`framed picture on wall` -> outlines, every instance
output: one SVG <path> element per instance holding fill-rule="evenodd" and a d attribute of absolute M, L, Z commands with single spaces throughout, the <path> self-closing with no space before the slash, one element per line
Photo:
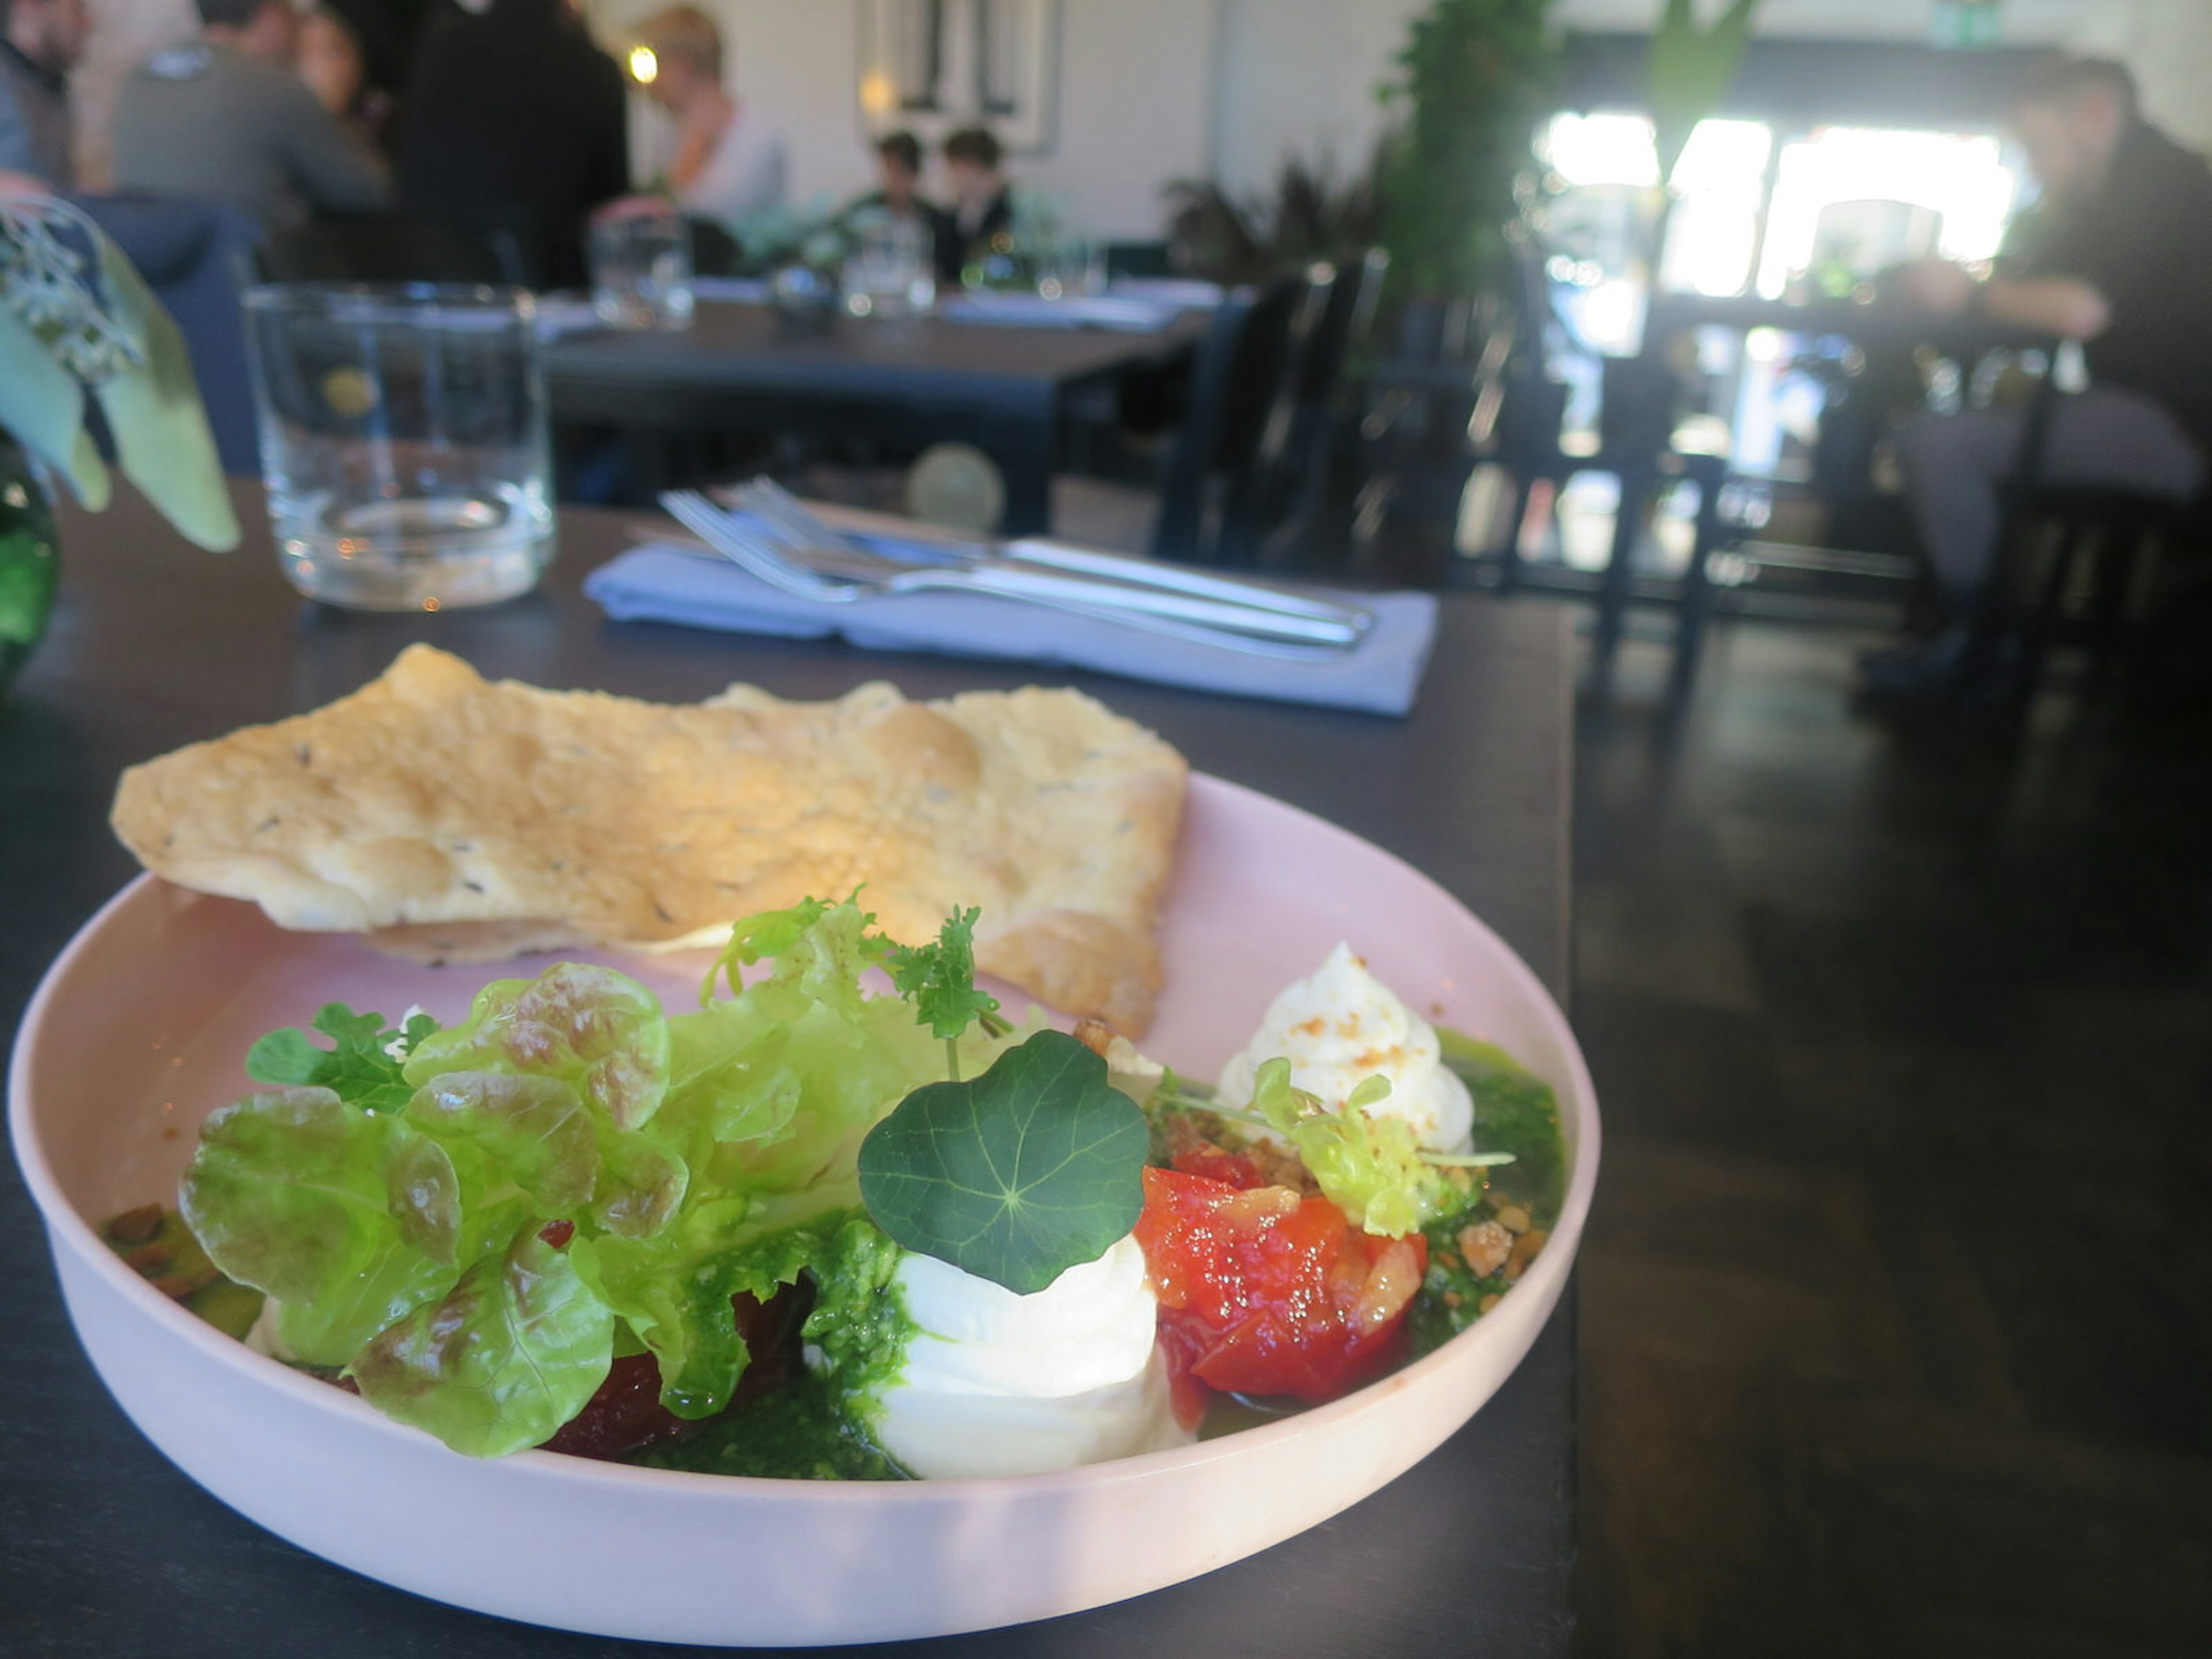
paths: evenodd
<path fill-rule="evenodd" d="M 1054 144 L 1058 61 L 1059 0 L 860 0 L 862 12 L 857 96 L 861 129 L 869 138 L 906 129 L 931 146 L 962 126 L 987 125 L 1010 153 L 1049 154 Z"/>

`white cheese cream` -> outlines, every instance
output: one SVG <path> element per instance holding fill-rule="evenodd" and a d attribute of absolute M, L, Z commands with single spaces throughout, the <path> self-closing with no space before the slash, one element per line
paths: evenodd
<path fill-rule="evenodd" d="M 1071 1267 L 1042 1291 L 1024 1297 L 932 1257 L 908 1253 L 896 1272 L 905 1309 L 915 1327 L 901 1374 L 880 1392 L 875 1433 L 883 1448 L 917 1476 L 934 1479 L 1042 1473 L 1183 1443 L 1192 1437 L 1173 1418 L 1165 1370 L 1155 1348 L 1157 1308 L 1139 1246 L 1129 1237 L 1094 1261 Z"/>
<path fill-rule="evenodd" d="M 1223 1104 L 1242 1109 L 1251 1103 L 1256 1071 L 1263 1062 L 1279 1056 L 1291 1061 L 1293 1085 L 1316 1095 L 1329 1110 L 1340 1109 L 1357 1085 L 1370 1076 L 1384 1076 L 1392 1085 L 1389 1096 L 1364 1108 L 1370 1115 L 1401 1117 L 1413 1127 L 1423 1146 L 1439 1153 L 1470 1152 L 1473 1105 L 1466 1086 L 1443 1062 L 1435 1030 L 1410 1010 L 1341 942 L 1316 972 L 1288 986 L 1273 1000 L 1249 1044 L 1223 1067 L 1217 1094 Z"/>

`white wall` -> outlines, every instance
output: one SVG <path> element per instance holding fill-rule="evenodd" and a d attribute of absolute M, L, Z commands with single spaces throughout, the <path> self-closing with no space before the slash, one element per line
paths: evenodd
<path fill-rule="evenodd" d="M 1062 0 L 1056 141 L 1048 156 L 1015 158 L 1011 170 L 1060 201 L 1069 222 L 1097 236 L 1141 238 L 1156 234 L 1162 218 L 1160 191 L 1168 181 L 1208 172 L 1217 0 Z M 837 201 L 873 185 L 873 161 L 861 134 L 854 95 L 860 58 L 860 7 L 851 0 L 696 0 L 721 23 L 731 56 L 729 79 L 745 106 L 784 135 L 793 161 L 792 187 L 796 204 L 822 196 Z M 595 30 L 611 50 L 626 44 L 626 25 L 654 11 L 666 0 L 603 0 L 591 8 Z M 638 161 L 641 177 L 651 173 L 649 137 Z"/>
<path fill-rule="evenodd" d="M 1363 162 L 1384 118 L 1374 98 L 1421 0 L 1060 0 L 1060 120 L 1054 155 L 1017 163 L 1019 173 L 1060 198 L 1071 221 L 1102 236 L 1152 236 L 1162 225 L 1161 188 L 1175 179 L 1212 173 L 1239 192 L 1267 189 L 1285 155 L 1333 154 L 1342 170 Z M 733 45 L 732 79 L 741 97 L 787 136 L 797 196 L 842 198 L 867 183 L 871 167 L 854 111 L 860 32 L 858 0 L 702 0 L 722 21 Z M 2123 57 L 2137 70 L 2150 117 L 2185 141 L 2212 148 L 2212 0 L 2004 0 L 2001 18 L 2008 43 L 2060 45 Z M 96 23 L 92 57 L 77 76 L 82 158 L 93 179 L 104 177 L 106 127 L 116 84 L 132 63 L 191 27 L 191 0 L 91 0 Z M 1769 34 L 1925 40 L 1932 0 L 1765 0 L 1758 28 Z M 1557 0 L 1560 25 L 1597 29 L 1639 29 L 1658 15 L 1662 0 Z M 654 9 L 662 0 L 592 0 L 592 14 L 605 40 L 620 43 L 623 23 Z M 1723 0 L 1699 0 L 1710 15 Z"/>

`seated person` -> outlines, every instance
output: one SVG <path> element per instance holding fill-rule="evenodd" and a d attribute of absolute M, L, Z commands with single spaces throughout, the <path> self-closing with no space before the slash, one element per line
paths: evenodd
<path fill-rule="evenodd" d="M 538 286 L 574 288 L 586 280 L 583 242 L 586 214 L 629 189 L 628 114 L 623 73 L 593 42 L 567 0 L 494 0 L 478 14 L 458 13 L 428 35 L 419 50 L 404 105 L 398 172 L 402 200 L 432 217 L 482 223 L 514 231 Z"/>
<path fill-rule="evenodd" d="M 0 170 L 33 179 L 53 191 L 67 191 L 74 182 L 69 76 L 84 54 L 91 24 L 84 0 L 0 0 Z"/>
<path fill-rule="evenodd" d="M 2140 118 L 2132 77 L 2118 64 L 2069 58 L 2042 68 L 2017 98 L 2012 120 L 2044 192 L 2043 221 L 2027 271 L 1978 281 L 1956 265 L 1930 262 L 1903 272 L 1907 298 L 1942 315 L 1975 314 L 2082 343 L 2093 385 L 2055 404 L 2038 478 L 2047 484 L 2108 486 L 2185 501 L 2203 486 L 2212 434 L 2212 296 L 2203 284 L 2212 259 L 2212 168 Z M 1868 690 L 1899 694 L 1950 690 L 1964 661 L 1972 618 L 1996 572 L 2003 488 L 2019 465 L 2027 410 L 1982 410 L 1924 421 L 1900 438 L 1909 508 L 1930 568 L 1943 627 L 1920 645 L 1869 657 L 1862 667 Z"/>
<path fill-rule="evenodd" d="M 289 0 L 197 0 L 203 27 L 198 40 L 158 52 L 133 73 L 117 103 L 113 149 L 114 179 L 118 190 L 213 199 L 231 205 L 269 232 L 293 228 L 317 211 L 366 212 L 383 206 L 389 191 L 386 166 L 362 138 L 339 124 L 294 70 L 299 21 Z"/>
<path fill-rule="evenodd" d="M 675 120 L 673 143 L 662 171 L 666 189 L 684 213 L 729 226 L 786 204 L 788 167 L 785 143 L 757 113 L 744 109 L 724 88 L 725 45 L 718 27 L 704 13 L 690 5 L 675 5 L 654 15 L 640 27 L 641 40 L 655 54 L 656 71 L 645 89 Z"/>
<path fill-rule="evenodd" d="M 856 198 L 843 210 L 846 216 L 872 212 L 921 218 L 934 227 L 943 212 L 919 193 L 924 159 L 921 143 L 912 132 L 900 131 L 878 138 L 873 145 L 878 172 L 878 188 Z"/>
<path fill-rule="evenodd" d="M 1013 228 L 1012 189 L 1001 169 L 1003 150 L 997 138 L 986 129 L 974 126 L 949 134 L 940 148 L 952 201 L 945 211 L 937 239 L 939 283 L 957 286 L 975 245 Z"/>
<path fill-rule="evenodd" d="M 301 15 L 296 70 L 325 108 L 373 144 L 380 142 L 391 109 L 389 96 L 368 82 L 364 47 L 352 24 L 337 12 L 319 6 Z"/>

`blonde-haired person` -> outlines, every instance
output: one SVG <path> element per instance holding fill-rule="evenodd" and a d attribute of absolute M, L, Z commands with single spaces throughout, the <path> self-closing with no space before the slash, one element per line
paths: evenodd
<path fill-rule="evenodd" d="M 670 192 L 684 211 L 728 225 L 786 204 L 787 162 L 783 140 L 730 96 L 724 84 L 725 46 L 720 32 L 711 18 L 693 6 L 678 4 L 645 19 L 639 30 L 639 41 L 653 53 L 655 71 L 646 89 L 674 118 L 673 143 L 663 170 Z"/>

